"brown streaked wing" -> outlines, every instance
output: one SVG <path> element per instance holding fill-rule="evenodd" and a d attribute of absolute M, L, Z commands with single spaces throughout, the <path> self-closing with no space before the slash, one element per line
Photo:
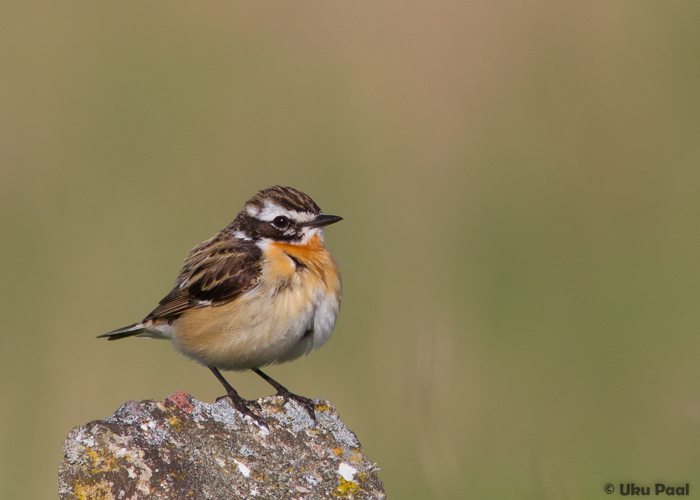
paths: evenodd
<path fill-rule="evenodd" d="M 224 238 L 219 235 L 194 248 L 188 256 L 174 288 L 144 320 L 176 316 L 189 309 L 208 306 L 216 306 L 229 302 L 257 284 L 262 271 L 262 252 L 254 243 Z"/>

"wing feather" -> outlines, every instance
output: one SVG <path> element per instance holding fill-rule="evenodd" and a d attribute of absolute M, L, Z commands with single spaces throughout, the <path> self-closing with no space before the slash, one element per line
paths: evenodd
<path fill-rule="evenodd" d="M 195 247 L 186 258 L 173 290 L 161 300 L 158 306 L 143 321 L 178 316 L 189 309 L 201 307 L 222 305 L 234 299 L 257 284 L 262 272 L 262 252 L 253 242 L 238 240 L 225 233 L 219 234 Z"/>

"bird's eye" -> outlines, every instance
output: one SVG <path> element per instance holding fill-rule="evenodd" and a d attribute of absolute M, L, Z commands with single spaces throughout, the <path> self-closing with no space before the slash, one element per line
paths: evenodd
<path fill-rule="evenodd" d="M 272 221 L 274 226 L 275 226 L 280 229 L 286 228 L 289 223 L 289 219 L 286 217 L 282 216 L 278 216 Z"/>

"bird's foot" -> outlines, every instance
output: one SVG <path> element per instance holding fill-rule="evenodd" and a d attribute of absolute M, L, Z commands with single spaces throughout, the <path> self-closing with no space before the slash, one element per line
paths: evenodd
<path fill-rule="evenodd" d="M 260 413 L 262 410 L 261 406 L 258 402 L 257 400 L 245 400 L 247 399 L 240 398 L 249 409 L 251 406 Z M 230 395 L 224 395 L 226 396 L 221 396 L 216 398 L 217 403 L 225 399 L 229 399 L 233 400 Z"/>
<path fill-rule="evenodd" d="M 301 396 L 292 393 L 285 388 L 280 388 L 277 393 L 277 396 L 281 396 L 286 404 L 290 399 L 295 401 L 303 407 L 307 412 L 313 421 L 316 423 L 315 408 L 315 403 L 311 399 Z"/>
<path fill-rule="evenodd" d="M 226 396 L 217 397 L 216 402 L 226 398 L 230 399 L 234 408 L 244 416 L 248 416 L 261 427 L 262 427 L 269 431 L 269 428 L 264 419 L 252 411 L 250 407 L 254 407 L 259 412 L 261 412 L 261 406 L 257 401 L 251 400 L 246 400 L 242 398 L 237 394 L 229 394 Z"/>

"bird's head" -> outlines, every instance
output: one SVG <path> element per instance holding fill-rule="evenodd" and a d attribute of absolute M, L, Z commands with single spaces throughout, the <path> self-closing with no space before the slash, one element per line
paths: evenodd
<path fill-rule="evenodd" d="M 247 241 L 275 241 L 301 245 L 305 245 L 313 236 L 318 236 L 323 240 L 325 226 L 338 222 L 342 217 L 331 215 L 324 215 L 319 207 L 307 194 L 290 187 L 275 186 L 260 191 L 248 201 L 233 223 L 234 237 Z"/>

